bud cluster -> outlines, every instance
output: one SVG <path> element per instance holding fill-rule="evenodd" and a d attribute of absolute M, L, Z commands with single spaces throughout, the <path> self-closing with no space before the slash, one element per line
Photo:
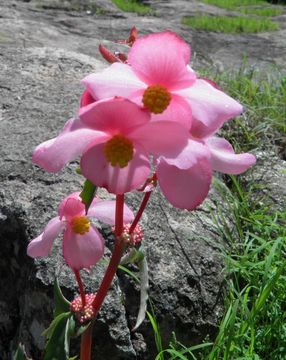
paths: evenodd
<path fill-rule="evenodd" d="M 93 307 L 92 304 L 96 296 L 96 294 L 85 294 L 85 301 L 86 303 L 84 307 L 83 305 L 81 296 L 77 296 L 71 303 L 70 309 L 74 314 L 77 319 L 80 323 L 84 323 L 91 320 L 95 317 L 95 312 Z"/>
<path fill-rule="evenodd" d="M 134 246 L 138 244 L 143 240 L 143 236 L 144 236 L 142 228 L 140 224 L 137 224 L 135 228 L 131 234 L 129 233 L 131 225 L 132 224 L 125 224 L 123 230 L 121 237 L 126 244 L 130 246 Z"/>

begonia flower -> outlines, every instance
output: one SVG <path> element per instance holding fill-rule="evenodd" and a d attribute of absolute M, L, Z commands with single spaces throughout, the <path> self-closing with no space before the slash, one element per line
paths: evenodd
<path fill-rule="evenodd" d="M 155 33 L 136 39 L 129 53 L 127 63 L 114 63 L 102 72 L 91 74 L 82 80 L 88 91 L 94 99 L 102 99 L 114 96 L 121 96 L 127 98 L 148 109 L 152 114 L 152 120 L 169 120 L 179 122 L 190 129 L 192 122 L 201 123 L 210 130 L 210 124 L 217 127 L 222 125 L 227 120 L 242 113 L 242 106 L 236 101 L 218 89 L 212 86 L 207 80 L 197 78 L 195 73 L 188 64 L 190 60 L 191 52 L 189 45 L 176 34 L 170 31 Z"/>
<path fill-rule="evenodd" d="M 33 153 L 33 162 L 50 172 L 57 172 L 68 162 L 72 160 L 77 156 L 82 154 L 80 166 L 83 175 L 97 186 L 105 187 L 110 193 L 121 194 L 136 189 L 144 183 L 150 174 L 150 155 L 157 157 L 161 156 L 176 157 L 188 142 L 188 131 L 181 125 L 172 121 L 150 122 L 150 113 L 128 100 L 121 98 L 115 98 L 95 102 L 81 108 L 79 114 L 80 119 L 73 119 L 68 122 L 58 137 L 47 141 L 39 145 Z"/>
<path fill-rule="evenodd" d="M 184 209 L 192 210 L 201 204 L 208 194 L 210 188 L 213 171 L 217 171 L 227 174 L 239 174 L 245 171 L 256 162 L 255 156 L 248 153 L 236 154 L 228 141 L 222 138 L 211 136 L 201 139 L 197 139 L 190 137 L 188 145 L 184 149 L 176 158 L 169 159 L 165 157 L 161 157 L 158 161 L 157 166 L 157 177 L 162 192 L 171 204 L 176 207 Z"/>
<path fill-rule="evenodd" d="M 98 198 L 94 198 L 86 215 L 85 206 L 78 193 L 73 193 L 64 199 L 61 203 L 58 210 L 58 216 L 50 220 L 41 234 L 28 244 L 27 254 L 32 257 L 44 257 L 49 255 L 53 242 L 62 231 L 64 231 L 62 247 L 63 251 L 63 255 L 67 263 L 72 269 L 77 270 L 84 268 L 89 268 L 97 263 L 103 255 L 104 251 L 104 241 L 101 235 L 94 225 L 89 220 L 94 217 L 103 222 L 110 225 L 115 225 L 115 201 L 103 201 Z M 124 204 L 124 223 L 129 223 L 133 220 L 134 216 L 131 210 Z"/>

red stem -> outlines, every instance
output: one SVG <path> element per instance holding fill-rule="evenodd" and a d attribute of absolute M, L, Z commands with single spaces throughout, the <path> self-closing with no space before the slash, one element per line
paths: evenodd
<path fill-rule="evenodd" d="M 91 358 L 91 351 L 92 339 L 92 335 L 93 323 L 90 324 L 90 325 L 81 336 L 81 343 L 80 360 L 90 360 Z"/>
<path fill-rule="evenodd" d="M 107 269 L 104 276 L 98 291 L 92 305 L 95 312 L 95 316 L 97 315 L 106 296 L 108 290 L 116 273 L 119 264 L 123 253 L 125 249 L 125 244 L 119 239 L 123 231 L 123 221 L 124 199 L 124 193 L 116 196 L 115 223 L 115 233 L 116 237 L 115 242 L 115 247 Z M 80 360 L 90 360 L 91 356 L 92 334 L 93 322 L 88 328 L 82 335 L 81 342 L 81 355 Z"/>
<path fill-rule="evenodd" d="M 121 195 L 116 195 L 116 201 L 115 226 L 115 235 L 118 237 L 120 237 L 123 231 L 123 219 L 124 201 L 124 194 L 119 194 Z"/>
<path fill-rule="evenodd" d="M 153 191 L 148 191 L 150 192 L 146 192 L 142 201 L 139 209 L 131 226 L 130 225 L 129 234 L 133 234 L 132 233 L 136 227 L 141 218 L 142 215 L 146 207 L 152 192 Z"/>
<path fill-rule="evenodd" d="M 124 199 L 124 195 L 117 195 L 116 198 L 115 223 L 115 233 L 116 237 L 114 250 L 107 269 L 98 291 L 92 305 L 94 309 L 96 314 L 97 314 L 103 302 L 109 288 L 115 275 L 123 253 L 125 249 L 124 243 L 120 240 L 120 236 L 123 230 L 123 219 Z"/>
<path fill-rule="evenodd" d="M 82 306 L 84 307 L 86 305 L 85 294 L 84 286 L 81 278 L 79 270 L 73 269 L 78 285 L 79 286 L 80 294 L 82 301 Z"/>

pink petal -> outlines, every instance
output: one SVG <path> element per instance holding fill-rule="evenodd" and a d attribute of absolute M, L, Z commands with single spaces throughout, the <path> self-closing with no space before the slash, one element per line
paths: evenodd
<path fill-rule="evenodd" d="M 116 96 L 120 96 L 128 98 L 131 93 L 146 86 L 135 74 L 130 66 L 126 64 L 118 63 L 114 63 L 102 72 L 89 75 L 82 80 L 82 83 L 86 86 L 88 90 L 94 98 L 99 99 L 103 99 L 112 97 Z"/>
<path fill-rule="evenodd" d="M 182 151 L 175 157 L 177 158 L 172 158 L 164 157 L 165 162 L 169 164 L 169 165 L 173 165 L 182 170 L 186 170 L 196 165 L 200 161 L 204 161 L 208 162 L 210 159 L 210 152 L 207 146 L 203 142 L 192 139 L 189 139 L 186 145 Z"/>
<path fill-rule="evenodd" d="M 198 78 L 197 81 L 189 88 L 178 92 L 181 96 L 185 96 L 191 105 L 193 117 L 193 125 L 191 131 L 193 136 L 200 137 L 204 137 L 213 133 L 222 126 L 223 123 L 233 117 L 242 113 L 243 107 L 236 101 L 221 91 L 217 89 L 206 81 Z"/>
<path fill-rule="evenodd" d="M 84 90 L 84 91 L 81 97 L 80 102 L 80 107 L 82 107 L 90 104 L 96 101 L 93 96 L 92 96 L 88 90 Z"/>
<path fill-rule="evenodd" d="M 33 162 L 46 170 L 50 172 L 58 172 L 63 168 L 65 164 L 74 159 L 81 154 L 85 147 L 92 141 L 103 141 L 101 140 L 105 135 L 88 127 L 79 120 L 71 119 L 66 124 L 62 132 L 55 138 L 47 141 L 37 146 L 33 153 Z"/>
<path fill-rule="evenodd" d="M 225 139 L 216 137 L 212 137 L 205 140 L 207 146 L 208 146 L 211 153 L 211 163 L 214 170 L 229 174 L 239 174 L 245 171 L 257 161 L 254 155 L 248 153 L 236 154 L 235 153 L 230 143 Z"/>
<path fill-rule="evenodd" d="M 87 215 L 90 217 L 95 217 L 101 221 L 107 224 L 111 225 L 115 225 L 115 208 L 116 202 L 114 201 L 99 201 L 92 205 L 91 205 L 88 211 Z M 129 223 L 133 221 L 134 217 L 134 215 L 132 211 L 128 206 L 124 204 L 124 213 L 123 217 L 124 219 L 124 223 Z"/>
<path fill-rule="evenodd" d="M 80 200 L 81 202 L 80 193 L 81 192 L 74 192 L 63 199 L 60 204 L 58 208 L 58 215 L 61 219 L 64 215 L 64 209 L 66 205 L 66 202 L 70 199 Z"/>
<path fill-rule="evenodd" d="M 128 56 L 128 61 L 134 71 L 140 79 L 149 85 L 159 84 L 166 87 L 171 90 L 183 88 L 191 85 L 195 79 L 194 73 L 190 71 L 187 65 L 190 60 L 190 47 L 185 41 L 176 34 L 167 30 L 166 32 L 151 34 L 140 38 L 136 40 L 131 49 Z"/>
<path fill-rule="evenodd" d="M 192 110 L 190 105 L 189 102 L 184 99 L 184 97 L 174 93 L 172 93 L 172 99 L 169 105 L 165 111 L 161 114 L 152 114 L 152 120 L 165 120 L 178 122 L 188 129 L 192 128 L 191 127 L 192 121 Z"/>
<path fill-rule="evenodd" d="M 161 156 L 159 155 L 168 156 L 176 156 L 184 148 L 188 141 L 189 134 L 186 128 L 179 124 L 172 121 L 165 121 L 160 121 L 150 122 L 132 131 L 128 136 L 133 142 L 138 144 L 148 151 L 150 153 L 154 155 Z"/>
<path fill-rule="evenodd" d="M 51 219 L 46 226 L 43 233 L 29 243 L 27 250 L 27 254 L 32 257 L 41 257 L 48 256 L 49 252 L 50 252 L 53 242 L 65 226 L 65 224 L 61 221 L 59 217 L 54 217 L 56 218 Z"/>
<path fill-rule="evenodd" d="M 67 263 L 72 269 L 79 270 L 83 268 L 89 268 L 97 263 L 102 257 L 104 253 L 104 241 L 102 237 L 96 228 L 91 224 L 89 231 L 83 235 L 74 233 L 69 225 L 64 234 L 63 247 L 63 255 Z"/>
<path fill-rule="evenodd" d="M 123 98 L 111 98 L 113 99 L 102 100 L 84 107 L 80 109 L 80 117 L 83 123 L 100 131 L 103 131 L 111 135 L 119 132 L 124 133 L 130 129 L 146 123 L 150 120 L 150 116 L 148 112 L 132 102 Z"/>
<path fill-rule="evenodd" d="M 150 166 L 147 154 L 142 150 L 134 149 L 134 153 L 133 158 L 126 167 L 122 168 L 118 166 L 113 167 L 107 160 L 103 152 L 103 143 L 89 148 L 82 157 L 81 162 L 82 174 L 96 185 L 106 188 L 110 192 L 116 194 L 121 194 L 128 192 L 137 188 L 145 182 L 150 172 Z"/>
<path fill-rule="evenodd" d="M 62 215 L 67 221 L 71 221 L 75 216 L 80 216 L 85 215 L 85 206 L 83 202 L 79 199 L 71 198 L 73 197 L 68 197 L 62 209 Z"/>
<path fill-rule="evenodd" d="M 170 165 L 163 159 L 161 159 L 157 168 L 158 181 L 162 192 L 170 203 L 177 208 L 192 210 L 201 204 L 208 194 L 211 182 L 212 173 L 210 165 L 207 159 L 200 160 L 193 166 L 188 169 L 184 170 L 177 168 L 176 166 Z"/>

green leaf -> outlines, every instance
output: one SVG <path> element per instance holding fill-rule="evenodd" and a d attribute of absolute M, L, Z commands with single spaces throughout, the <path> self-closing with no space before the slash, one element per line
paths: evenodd
<path fill-rule="evenodd" d="M 122 257 L 121 262 L 120 260 L 120 265 L 126 265 L 131 263 L 134 264 L 140 263 L 144 259 L 145 255 L 144 254 L 144 249 L 142 244 L 138 249 L 134 248 L 128 253 Z"/>
<path fill-rule="evenodd" d="M 138 263 L 140 278 L 140 306 L 135 326 L 132 330 L 134 331 L 141 325 L 145 318 L 146 314 L 147 307 L 148 293 L 149 286 L 148 271 L 148 266 L 146 258 L 145 258 L 143 254 L 143 259 Z"/>
<path fill-rule="evenodd" d="M 45 351 L 44 360 L 68 360 L 69 358 L 66 353 L 65 342 L 66 344 L 66 332 L 67 334 L 66 328 L 68 324 L 68 321 L 71 316 L 71 312 L 66 312 L 68 313 L 63 313 L 57 316 L 52 322 L 49 328 L 45 330 L 44 335 L 49 339 L 46 346 Z"/>
<path fill-rule="evenodd" d="M 30 360 L 32 359 L 28 358 L 25 352 L 24 346 L 21 344 L 19 344 L 18 348 L 13 358 L 13 360 Z"/>
<path fill-rule="evenodd" d="M 87 211 L 95 195 L 97 188 L 90 180 L 86 180 L 84 184 L 82 192 L 81 191 L 80 196 L 84 204 L 85 204 L 86 210 Z"/>
<path fill-rule="evenodd" d="M 63 295 L 59 285 L 58 279 L 56 277 L 54 284 L 54 295 L 55 303 L 54 318 L 55 318 L 62 313 L 65 313 L 69 311 L 70 309 L 70 303 Z"/>
<path fill-rule="evenodd" d="M 72 337 L 77 337 L 79 336 L 90 326 L 91 322 L 86 323 L 88 324 L 82 325 L 76 328 L 74 333 L 73 333 Z"/>
<path fill-rule="evenodd" d="M 74 319 L 73 316 L 72 316 L 67 319 L 65 330 L 64 346 L 64 350 L 66 355 L 66 359 L 68 360 L 69 358 L 70 343 L 70 339 L 73 335 L 75 331 L 76 324 Z"/>

